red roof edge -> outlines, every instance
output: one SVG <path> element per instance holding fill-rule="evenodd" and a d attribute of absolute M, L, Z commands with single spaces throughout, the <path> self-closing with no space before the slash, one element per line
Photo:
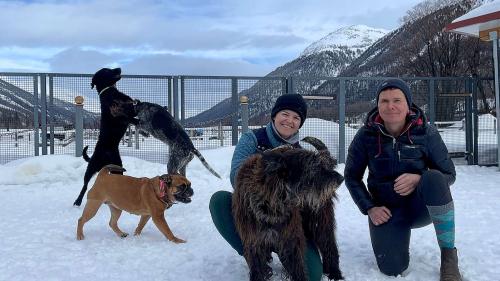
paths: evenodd
<path fill-rule="evenodd" d="M 460 28 L 472 25 L 500 19 L 500 11 L 495 11 L 497 12 L 490 13 L 464 20 L 448 24 L 445 28 L 446 31 L 451 31 L 454 29 Z"/>

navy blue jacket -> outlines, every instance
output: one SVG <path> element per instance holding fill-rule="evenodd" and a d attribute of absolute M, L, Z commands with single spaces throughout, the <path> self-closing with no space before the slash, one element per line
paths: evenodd
<path fill-rule="evenodd" d="M 411 109 L 411 113 L 407 118 L 407 124 L 400 136 L 394 137 L 389 134 L 382 123 L 377 107 L 369 113 L 365 123 L 356 134 L 349 148 L 344 174 L 346 185 L 354 201 L 365 216 L 369 209 L 376 206 L 400 206 L 408 197 L 401 196 L 394 191 L 394 180 L 403 173 L 421 174 L 427 170 L 434 169 L 442 172 L 450 185 L 455 181 L 456 174 L 454 165 L 448 155 L 448 151 L 440 135 L 434 126 L 427 124 L 425 117 L 421 109 L 413 105 Z M 368 179 L 368 190 L 363 181 L 363 176 L 367 166 L 369 170 Z"/>

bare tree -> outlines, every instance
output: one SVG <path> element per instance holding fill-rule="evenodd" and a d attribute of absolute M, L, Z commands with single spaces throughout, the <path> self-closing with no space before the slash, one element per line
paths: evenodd
<path fill-rule="evenodd" d="M 491 52 L 487 43 L 481 41 L 477 38 L 461 35 L 444 31 L 444 27 L 454 19 L 464 14 L 477 4 L 476 0 L 448 0 L 444 1 L 454 3 L 434 10 L 437 5 L 444 5 L 435 1 L 425 1 L 409 12 L 407 17 L 420 15 L 417 25 L 415 21 L 406 24 L 410 35 L 405 39 L 405 43 L 398 51 L 397 57 L 401 58 L 395 71 L 417 76 L 448 77 L 480 77 L 489 76 L 489 71 L 485 71 L 491 63 Z M 463 99 L 444 97 L 437 97 L 436 102 L 437 120 L 454 120 Z M 443 82 L 438 85 L 439 91 L 445 93 L 462 92 L 466 90 L 464 84 L 448 83 Z M 480 94 L 483 104 L 487 104 L 485 93 L 480 87 Z M 421 17 L 428 10 L 433 11 Z M 487 105 L 485 110 L 490 110 Z"/>

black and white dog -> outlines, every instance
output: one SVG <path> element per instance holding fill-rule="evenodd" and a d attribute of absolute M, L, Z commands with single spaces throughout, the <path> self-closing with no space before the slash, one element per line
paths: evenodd
<path fill-rule="evenodd" d="M 100 129 L 98 139 L 92 157 L 89 158 L 86 153 L 88 146 L 83 149 L 83 157 L 88 163 L 84 178 L 84 184 L 80 193 L 74 203 L 75 206 L 80 206 L 89 181 L 95 173 L 99 171 L 105 166 L 111 164 L 122 166 L 122 163 L 118 146 L 127 129 L 129 123 L 137 123 L 133 99 L 118 90 L 115 86 L 116 82 L 121 79 L 121 68 L 112 69 L 104 68 L 95 73 L 92 78 L 91 89 L 95 86 L 99 95 L 101 111 Z"/>
<path fill-rule="evenodd" d="M 135 108 L 139 120 L 138 125 L 138 129 L 151 135 L 166 144 L 170 147 L 170 152 L 167 169 L 169 174 L 179 173 L 184 176 L 186 175 L 186 167 L 193 157 L 197 156 L 205 167 L 216 177 L 221 178 L 219 174 L 211 168 L 199 151 L 195 148 L 191 140 L 181 125 L 175 121 L 172 115 L 168 112 L 166 108 L 154 103 L 136 101 Z"/>

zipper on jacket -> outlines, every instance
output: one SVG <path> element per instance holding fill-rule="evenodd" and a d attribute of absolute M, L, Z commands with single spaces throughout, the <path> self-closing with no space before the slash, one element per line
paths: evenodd
<path fill-rule="evenodd" d="M 393 136 L 384 132 L 381 127 L 379 127 L 379 131 L 384 135 L 388 137 L 392 138 L 393 144 L 393 149 L 395 149 L 396 145 L 396 138 Z"/>

